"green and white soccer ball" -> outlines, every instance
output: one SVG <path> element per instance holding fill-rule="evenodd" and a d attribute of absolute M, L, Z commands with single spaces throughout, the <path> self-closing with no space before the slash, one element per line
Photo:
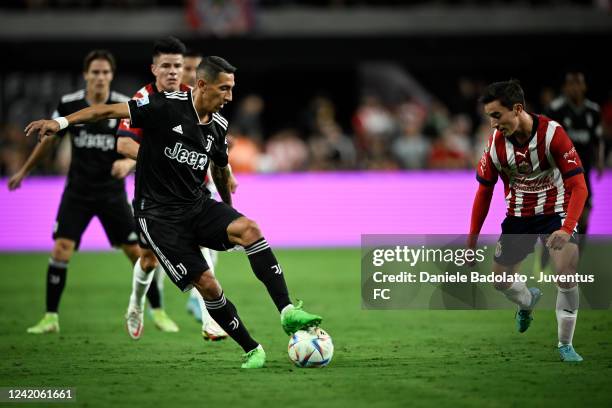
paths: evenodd
<path fill-rule="evenodd" d="M 290 338 L 288 346 L 288 355 L 290 360 L 297 366 L 303 368 L 314 368 L 327 366 L 331 361 L 333 356 L 334 348 L 331 336 L 321 328 L 314 327 L 307 330 L 300 330 L 293 334 Z"/>

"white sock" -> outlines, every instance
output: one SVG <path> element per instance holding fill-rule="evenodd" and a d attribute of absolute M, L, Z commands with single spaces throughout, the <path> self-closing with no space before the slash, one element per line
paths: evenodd
<path fill-rule="evenodd" d="M 159 262 L 153 271 L 155 277 L 154 278 L 159 291 L 160 298 L 160 302 L 163 306 L 163 293 L 164 285 L 165 273 L 160 263 Z"/>
<path fill-rule="evenodd" d="M 524 282 L 513 282 L 511 286 L 507 289 L 501 290 L 504 294 L 509 300 L 518 305 L 520 309 L 524 310 L 528 310 L 530 306 L 532 298 L 531 291 L 530 293 L 526 286 Z"/>
<path fill-rule="evenodd" d="M 558 325 L 558 334 L 559 346 L 564 345 L 571 345 L 575 329 L 579 304 L 579 293 L 578 286 L 568 289 L 558 288 L 556 307 L 556 314 Z"/>
<path fill-rule="evenodd" d="M 195 298 L 198 302 L 202 315 L 202 326 L 204 329 L 204 327 L 212 318 L 209 313 L 205 305 L 204 300 L 196 288 L 195 287 L 190 290 L 190 297 Z"/>
<path fill-rule="evenodd" d="M 141 268 L 140 261 L 140 257 L 136 262 L 133 271 L 133 279 L 132 292 L 130 298 L 130 307 L 137 307 L 143 310 L 145 302 L 145 295 L 149 287 L 154 276 L 154 272 L 147 273 Z"/>

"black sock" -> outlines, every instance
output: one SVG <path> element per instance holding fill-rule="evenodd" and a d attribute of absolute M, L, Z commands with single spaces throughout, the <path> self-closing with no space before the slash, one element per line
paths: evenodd
<path fill-rule="evenodd" d="M 158 309 L 162 307 L 161 302 L 161 297 L 159 289 L 155 277 L 153 277 L 152 281 L 146 294 L 146 296 L 152 309 Z M 149 273 L 154 274 L 155 272 L 154 270 Z"/>
<path fill-rule="evenodd" d="M 286 306 L 291 303 L 288 293 L 287 287 L 281 267 L 264 237 L 245 248 L 252 269 L 259 280 L 263 282 L 267 289 L 279 312 Z"/>
<path fill-rule="evenodd" d="M 47 272 L 46 291 L 46 302 L 47 312 L 57 313 L 61 296 L 66 283 L 67 262 L 58 261 L 50 258 Z"/>
<path fill-rule="evenodd" d="M 211 316 L 228 334 L 232 338 L 242 347 L 245 352 L 248 352 L 254 349 L 259 345 L 251 336 L 239 317 L 235 307 L 222 293 L 220 298 L 216 300 L 205 300 L 206 307 Z"/>

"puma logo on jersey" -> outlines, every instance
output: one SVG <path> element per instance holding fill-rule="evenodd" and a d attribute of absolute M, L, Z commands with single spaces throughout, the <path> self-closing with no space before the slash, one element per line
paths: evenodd
<path fill-rule="evenodd" d="M 177 133 L 182 134 L 183 134 L 182 126 L 180 125 L 178 125 L 174 127 L 173 126 L 172 130 Z"/>
<path fill-rule="evenodd" d="M 568 159 L 567 158 L 568 163 L 574 163 L 572 164 L 577 165 L 577 161 L 576 160 Z"/>
<path fill-rule="evenodd" d="M 521 153 L 523 152 L 516 151 L 516 155 L 521 156 L 521 157 L 526 158 L 526 153 Z"/>
<path fill-rule="evenodd" d="M 180 163 L 185 163 L 192 167 L 195 170 L 204 170 L 206 167 L 208 161 L 208 157 L 204 153 L 200 153 L 196 151 L 191 151 L 184 148 L 182 144 L 177 142 L 172 150 L 168 147 L 165 148 L 164 153 L 167 157 Z"/>

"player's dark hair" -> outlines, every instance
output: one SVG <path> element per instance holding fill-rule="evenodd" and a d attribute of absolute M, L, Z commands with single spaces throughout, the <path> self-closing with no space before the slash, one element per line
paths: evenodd
<path fill-rule="evenodd" d="M 198 77 L 202 76 L 208 81 L 215 82 L 220 72 L 232 74 L 237 70 L 236 67 L 232 66 L 229 62 L 222 58 L 217 56 L 210 56 L 204 58 L 200 64 L 198 68 Z"/>
<path fill-rule="evenodd" d="M 203 54 L 200 52 L 196 50 L 191 48 L 187 48 L 184 54 L 184 57 L 199 58 L 203 58 Z"/>
<path fill-rule="evenodd" d="M 155 58 L 162 54 L 179 54 L 184 55 L 186 52 L 186 46 L 180 40 L 175 37 L 170 36 L 156 41 L 153 47 L 153 52 L 152 56 Z"/>
<path fill-rule="evenodd" d="M 487 86 L 478 101 L 485 104 L 498 100 L 502 106 L 511 109 L 513 108 L 515 104 L 519 103 L 525 106 L 525 101 L 524 92 L 518 80 L 514 79 L 510 79 L 509 81 L 494 82 Z"/>
<path fill-rule="evenodd" d="M 107 50 L 100 49 L 96 49 L 89 52 L 86 56 L 83 63 L 83 72 L 87 72 L 91 64 L 94 60 L 102 59 L 108 61 L 111 67 L 111 70 L 114 74 L 116 67 L 116 62 L 114 57 L 112 53 Z"/>

